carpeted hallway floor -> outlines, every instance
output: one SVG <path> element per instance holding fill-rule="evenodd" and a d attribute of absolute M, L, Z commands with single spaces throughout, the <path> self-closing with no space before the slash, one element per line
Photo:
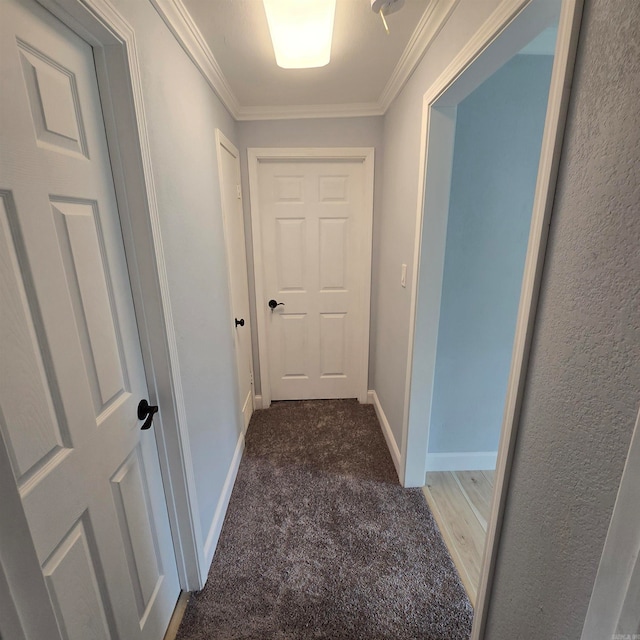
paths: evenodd
<path fill-rule="evenodd" d="M 255 412 L 248 430 L 245 450 L 206 587 L 191 598 L 178 634 L 178 640 L 291 640 L 321 638 L 336 640 L 468 640 L 473 611 L 420 489 L 401 489 L 372 405 L 351 400 L 274 403 L 270 409 Z"/>

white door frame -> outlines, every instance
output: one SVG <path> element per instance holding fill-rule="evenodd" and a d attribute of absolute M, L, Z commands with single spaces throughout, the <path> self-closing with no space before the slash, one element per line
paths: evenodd
<path fill-rule="evenodd" d="M 230 322 L 233 327 L 236 318 L 233 307 L 233 295 L 231 279 L 231 261 L 230 257 L 231 249 L 229 243 L 229 232 L 227 227 L 226 216 L 224 212 L 225 203 L 223 194 L 226 187 L 224 183 L 224 177 L 221 170 L 222 164 L 222 147 L 226 148 L 240 163 L 240 155 L 238 150 L 218 127 L 215 131 L 217 161 L 220 190 L 221 206 L 223 210 L 223 228 L 225 252 L 225 259 L 228 267 L 227 274 L 227 284 L 231 303 L 230 312 Z M 250 319 L 248 316 L 245 320 L 249 334 L 249 344 L 251 351 L 250 370 L 251 374 L 252 386 L 251 391 L 252 395 L 253 407 L 256 407 L 253 367 L 253 351 L 251 341 L 251 324 Z M 237 415 L 238 424 L 242 424 L 244 429 L 246 430 L 245 420 L 242 414 L 242 408 L 240 405 Z M 237 358 L 234 358 L 235 381 L 239 381 L 239 374 L 237 366 Z M 244 402 L 244 398 L 240 398 L 240 403 Z"/>
<path fill-rule="evenodd" d="M 428 439 L 428 416 L 430 412 L 444 256 L 449 195 L 439 185 L 448 185 L 447 174 L 452 171 L 437 163 L 443 156 L 451 161 L 456 105 L 528 42 L 528 30 L 543 22 L 554 0 L 504 0 L 423 97 L 420 163 L 420 183 L 417 207 L 415 245 L 411 297 L 410 333 L 401 450 L 402 479 L 404 486 L 423 486 L 425 478 L 425 462 Z M 557 39 L 521 293 L 496 471 L 493 501 L 471 638 L 481 640 L 484 636 L 496 560 L 523 395 L 550 218 L 552 209 L 582 10 L 583 0 L 562 0 Z M 421 375 L 414 365 L 413 355 L 416 348 L 429 355 L 429 365 Z M 421 291 L 419 278 L 427 273 L 429 278 Z"/>
<path fill-rule="evenodd" d="M 248 158 L 253 250 L 259 362 L 261 385 L 261 407 L 268 408 L 271 403 L 271 389 L 270 385 L 266 322 L 263 310 L 265 300 L 262 249 L 262 237 L 259 204 L 258 170 L 260 162 L 277 160 L 286 161 L 320 160 L 325 161 L 350 159 L 356 162 L 362 162 L 364 169 L 364 202 L 363 213 L 366 217 L 366 229 L 364 262 L 369 265 L 364 284 L 364 292 L 365 326 L 362 331 L 364 344 L 363 355 L 358 369 L 360 374 L 358 400 L 362 403 L 367 403 L 368 381 L 370 317 L 372 246 L 374 166 L 374 148 L 340 148 L 251 148 L 247 150 Z"/>
<path fill-rule="evenodd" d="M 153 422 L 180 583 L 183 590 L 196 590 L 203 588 L 208 571 L 201 531 L 197 523 L 197 500 L 174 327 L 169 296 L 168 283 L 142 90 L 142 84 L 134 31 L 109 0 L 37 0 L 48 10 L 93 47 L 101 99 L 130 281 L 132 288 L 150 402 L 160 406 L 160 411 Z"/>

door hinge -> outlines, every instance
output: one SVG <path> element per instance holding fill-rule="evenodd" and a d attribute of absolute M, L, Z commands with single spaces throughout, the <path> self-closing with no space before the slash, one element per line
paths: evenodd
<path fill-rule="evenodd" d="M 237 199 L 241 199 L 241 185 L 239 184 L 236 185 L 237 193 Z"/>

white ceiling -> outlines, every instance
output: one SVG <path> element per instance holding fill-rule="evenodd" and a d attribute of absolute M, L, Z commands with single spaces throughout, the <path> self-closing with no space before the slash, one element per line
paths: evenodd
<path fill-rule="evenodd" d="M 406 0 L 403 9 L 387 17 L 391 34 L 386 34 L 379 15 L 372 13 L 370 0 L 337 0 L 331 59 L 326 68 L 285 70 L 276 65 L 262 0 L 150 0 L 236 119 L 382 114 L 400 90 L 453 9 L 458 0 Z"/>

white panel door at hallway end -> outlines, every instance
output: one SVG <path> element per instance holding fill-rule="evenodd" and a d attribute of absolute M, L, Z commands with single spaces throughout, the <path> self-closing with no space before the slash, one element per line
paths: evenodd
<path fill-rule="evenodd" d="M 301 158 L 261 158 L 253 167 L 252 186 L 252 215 L 256 253 L 256 282 L 261 364 L 261 375 L 267 377 L 271 400 L 354 398 L 366 401 L 367 384 L 372 221 L 372 168 L 363 157 Z"/>
<path fill-rule="evenodd" d="M 130 640 L 162 640 L 180 591 L 153 427 L 143 432 L 136 411 L 138 402 L 148 396 L 112 178 L 92 48 L 33 0 L 1 0 L 0 5 L 0 407 L 0 446 L 9 461 L 23 515 L 33 542 L 33 561 L 39 565 L 58 627 L 48 637 L 81 640 L 120 638 Z"/>

